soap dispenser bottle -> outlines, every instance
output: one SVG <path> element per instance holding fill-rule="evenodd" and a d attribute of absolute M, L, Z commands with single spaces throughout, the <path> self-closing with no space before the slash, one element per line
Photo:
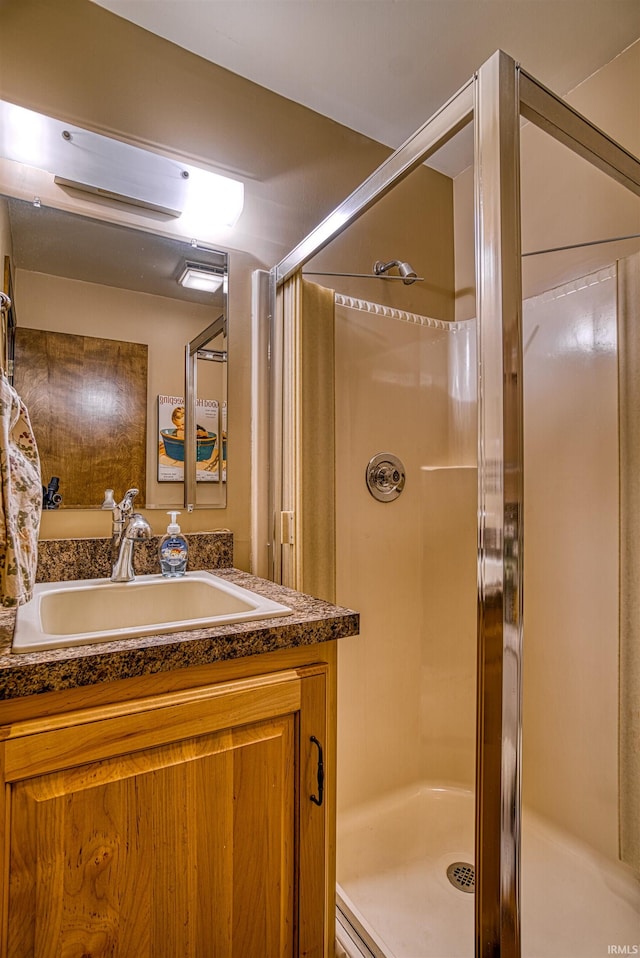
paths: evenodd
<path fill-rule="evenodd" d="M 184 575 L 186 571 L 188 554 L 188 544 L 185 538 L 181 533 L 180 527 L 175 520 L 180 512 L 167 512 L 172 521 L 168 524 L 166 535 L 161 540 L 159 548 L 159 558 L 162 575 L 166 577 L 178 577 Z"/>

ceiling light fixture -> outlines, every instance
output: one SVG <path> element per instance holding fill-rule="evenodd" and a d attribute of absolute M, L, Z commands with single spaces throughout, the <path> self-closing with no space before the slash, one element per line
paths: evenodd
<path fill-rule="evenodd" d="M 224 280 L 224 272 L 217 268 L 205 264 L 187 263 L 178 281 L 183 287 L 212 293 L 216 292 L 222 285 Z"/>
<path fill-rule="evenodd" d="M 0 156 L 53 174 L 56 184 L 160 212 L 178 219 L 187 235 L 203 237 L 221 226 L 234 226 L 242 211 L 244 202 L 244 185 L 239 181 L 115 139 L 80 128 L 4 101 L 0 101 Z"/>

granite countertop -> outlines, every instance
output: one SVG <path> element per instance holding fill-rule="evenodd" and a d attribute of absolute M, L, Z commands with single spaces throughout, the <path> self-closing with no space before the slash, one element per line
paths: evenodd
<path fill-rule="evenodd" d="M 68 689 L 163 672 L 289 648 L 311 645 L 356 634 L 359 628 L 359 615 L 354 611 L 336 606 L 233 568 L 215 568 L 214 573 L 243 587 L 280 602 L 294 609 L 292 614 L 265 620 L 120 640 L 112 642 L 22 654 L 12 653 L 11 646 L 16 613 L 12 610 L 0 610 L 0 700 Z"/>

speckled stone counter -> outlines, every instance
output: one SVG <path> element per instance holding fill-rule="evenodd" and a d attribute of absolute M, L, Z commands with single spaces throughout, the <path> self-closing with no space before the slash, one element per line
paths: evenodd
<path fill-rule="evenodd" d="M 216 568 L 215 574 L 286 605 L 292 609 L 292 614 L 271 619 L 111 642 L 24 654 L 10 652 L 16 613 L 12 610 L 0 610 L 0 700 L 4 700 L 158 673 L 289 648 L 312 645 L 357 634 L 359 627 L 358 613 L 308 596 L 232 568 Z M 93 577 L 86 571 L 82 578 Z"/>

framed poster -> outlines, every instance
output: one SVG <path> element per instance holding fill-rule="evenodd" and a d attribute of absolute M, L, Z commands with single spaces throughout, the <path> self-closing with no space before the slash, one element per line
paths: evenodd
<path fill-rule="evenodd" d="M 198 399 L 196 405 L 196 477 L 198 482 L 219 482 L 222 471 L 222 481 L 226 481 L 226 403 L 223 403 L 222 416 L 218 400 Z M 185 410 L 183 397 L 158 395 L 158 482 L 184 481 L 184 432 Z"/>

